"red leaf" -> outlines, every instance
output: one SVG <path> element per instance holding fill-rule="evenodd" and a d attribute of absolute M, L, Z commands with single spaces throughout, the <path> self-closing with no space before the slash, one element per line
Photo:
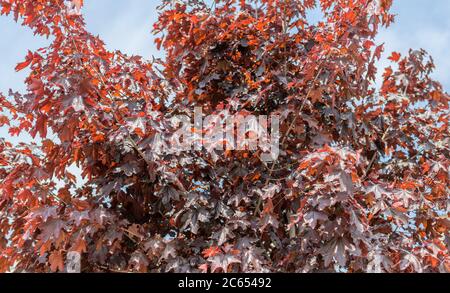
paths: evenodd
<path fill-rule="evenodd" d="M 1 13 L 2 15 L 4 14 L 8 15 L 11 12 L 12 4 L 7 2 L 2 1 L 1 5 L 2 7 Z"/>
<path fill-rule="evenodd" d="M 364 43 L 364 47 L 367 49 L 369 49 L 375 45 L 375 44 L 374 42 L 370 40 L 366 40 Z"/>
<path fill-rule="evenodd" d="M 18 64 L 15 68 L 15 69 L 17 72 L 22 70 L 29 66 L 31 63 L 33 59 L 33 53 L 30 51 L 28 51 L 28 54 L 25 61 L 21 63 Z"/>
<path fill-rule="evenodd" d="M 394 62 L 398 62 L 400 60 L 401 56 L 401 54 L 397 52 L 393 52 L 391 56 L 388 59 Z"/>

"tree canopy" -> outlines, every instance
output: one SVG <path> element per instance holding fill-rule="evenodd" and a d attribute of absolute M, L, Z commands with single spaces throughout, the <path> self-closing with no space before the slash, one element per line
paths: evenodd
<path fill-rule="evenodd" d="M 0 96 L 0 126 L 6 125 L 13 136 L 25 131 L 43 142 L 13 145 L 5 139 L 0 139 L 0 272 L 10 271 L 53 272 L 66 270 L 66 254 L 73 251 L 81 254 L 83 272 L 449 272 L 449 95 L 430 76 L 434 68 L 433 60 L 422 50 L 411 50 L 407 56 L 394 52 L 390 56 L 391 66 L 384 69 L 381 83 L 377 83 L 377 63 L 383 51 L 383 45 L 374 44 L 379 27 L 387 27 L 395 20 L 390 11 L 393 0 L 268 0 L 162 1 L 154 28 L 157 46 L 166 53 L 164 60 L 147 60 L 107 49 L 101 39 L 88 32 L 82 14 L 83 0 L 0 0 L 1 15 L 13 17 L 20 24 L 51 40 L 50 46 L 27 54 L 16 70 L 30 69 L 26 93 L 11 92 Z M 205 115 L 227 112 L 231 115 L 280 115 L 280 156 L 272 162 L 261 160 L 262 150 L 208 150 L 204 148 L 168 154 L 157 151 L 158 145 L 175 131 L 173 117 L 180 114 L 191 115 L 195 107 L 201 107 Z M 78 166 L 86 182 L 80 187 L 68 169 L 72 165 Z M 322 20 L 312 23 L 307 16 L 316 7 L 324 14 Z"/>

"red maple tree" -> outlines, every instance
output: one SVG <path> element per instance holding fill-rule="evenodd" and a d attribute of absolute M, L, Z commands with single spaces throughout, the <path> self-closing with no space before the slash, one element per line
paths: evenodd
<path fill-rule="evenodd" d="M 149 60 L 107 50 L 102 40 L 87 31 L 81 12 L 83 0 L 0 0 L 1 15 L 10 15 L 39 35 L 51 38 L 51 45 L 28 54 L 17 70 L 30 69 L 26 94 L 10 92 L 8 97 L 0 96 L 0 126 L 7 125 L 12 135 L 25 132 L 42 138 L 42 143 L 13 145 L 4 139 L 0 139 L 0 272 L 13 271 L 47 272 L 66 271 L 66 253 L 73 251 L 81 254 L 82 271 L 89 272 L 384 272 L 446 272 L 450 271 L 448 206 L 449 196 L 449 96 L 430 75 L 435 65 L 423 50 L 412 51 L 406 56 L 391 54 L 392 67 L 385 68 L 381 88 L 376 85 L 377 63 L 384 48 L 373 41 L 380 26 L 389 26 L 395 18 L 389 12 L 393 0 L 267 0 L 163 1 L 154 31 L 160 36 L 155 43 L 166 52 L 165 60 Z M 190 113 L 200 105 L 206 115 L 218 113 L 225 109 L 234 114 L 277 115 L 281 117 L 281 153 L 276 161 L 268 163 L 260 159 L 261 151 L 208 151 L 204 149 L 167 154 L 154 151 L 160 139 L 175 132 L 171 120 L 178 113 Z M 79 167 L 86 182 L 80 187 L 68 169 L 73 163 Z M 323 13 L 322 21 L 310 24 L 307 14 L 318 5 Z"/>

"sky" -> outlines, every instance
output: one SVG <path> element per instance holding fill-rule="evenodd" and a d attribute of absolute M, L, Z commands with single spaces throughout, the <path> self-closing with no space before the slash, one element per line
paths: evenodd
<path fill-rule="evenodd" d="M 422 48 L 428 51 L 434 58 L 437 67 L 434 77 L 443 84 L 446 91 L 450 91 L 450 75 L 447 71 L 450 67 L 450 55 L 448 51 L 450 47 L 450 0 L 394 0 L 393 12 L 397 14 L 396 21 L 390 28 L 382 30 L 377 39 L 377 43 L 386 43 L 385 48 L 384 61 L 380 65 L 388 65 L 386 59 L 392 51 L 407 53 L 409 48 L 418 49 Z M 157 50 L 153 42 L 154 38 L 151 33 L 152 25 L 157 17 L 156 8 L 160 2 L 159 0 L 131 0 L 127 1 L 109 0 L 86 0 L 83 10 L 89 31 L 99 36 L 103 39 L 110 50 L 120 50 L 126 53 L 150 58 L 153 56 L 162 57 L 163 53 Z M 21 91 L 25 89 L 24 80 L 28 73 L 26 70 L 18 73 L 14 71 L 16 64 L 24 60 L 28 50 L 35 50 L 49 44 L 48 40 L 36 36 L 28 29 L 17 24 L 9 17 L 2 16 L 0 20 L 0 92 L 7 93 L 10 88 L 16 91 Z M 0 128 L 0 138 L 8 136 L 4 128 Z M 13 142 L 17 142 L 30 139 L 26 137 L 13 138 Z"/>

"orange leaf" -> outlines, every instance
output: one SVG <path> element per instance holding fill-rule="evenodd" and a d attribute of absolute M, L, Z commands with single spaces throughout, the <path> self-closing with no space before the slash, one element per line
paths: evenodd
<path fill-rule="evenodd" d="M 72 246 L 71 250 L 80 253 L 82 253 L 87 251 L 86 242 L 84 239 L 80 238 L 78 238 L 78 239 L 74 245 Z"/>
<path fill-rule="evenodd" d="M 204 250 L 202 253 L 205 258 L 213 257 L 221 253 L 222 252 L 220 248 L 216 246 L 213 246 L 209 248 Z"/>
<path fill-rule="evenodd" d="M 49 257 L 49 259 L 50 267 L 52 272 L 61 271 L 65 270 L 64 269 L 64 263 L 63 258 L 61 253 L 57 251 L 53 251 Z"/>

